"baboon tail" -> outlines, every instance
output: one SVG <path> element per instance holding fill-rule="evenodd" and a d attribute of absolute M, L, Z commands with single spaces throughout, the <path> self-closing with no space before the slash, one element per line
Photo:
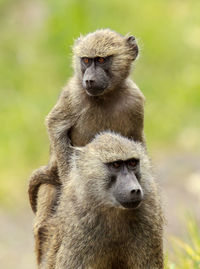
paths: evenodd
<path fill-rule="evenodd" d="M 50 167 L 48 166 L 42 166 L 33 172 L 30 178 L 29 183 L 28 191 L 30 204 L 32 209 L 35 214 L 37 210 L 37 198 L 38 192 L 40 185 L 45 184 L 50 184 L 56 186 L 60 185 L 61 184 L 59 180 L 58 171 L 57 166 Z"/>

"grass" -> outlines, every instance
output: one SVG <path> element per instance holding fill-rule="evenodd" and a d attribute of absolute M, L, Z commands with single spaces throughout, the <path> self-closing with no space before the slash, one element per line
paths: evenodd
<path fill-rule="evenodd" d="M 188 242 L 185 242 L 179 239 L 180 238 L 173 237 L 171 241 L 173 245 L 174 251 L 174 262 L 169 262 L 167 258 L 166 259 L 166 264 L 165 269 L 199 269 L 200 267 L 200 231 L 197 223 L 194 218 L 190 216 L 187 220 L 188 240 Z"/>

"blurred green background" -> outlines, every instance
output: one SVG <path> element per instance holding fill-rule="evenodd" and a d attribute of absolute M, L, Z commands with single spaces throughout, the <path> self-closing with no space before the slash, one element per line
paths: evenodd
<path fill-rule="evenodd" d="M 0 138 L 0 207 L 3 212 L 11 212 L 9 216 L 16 216 L 13 222 L 17 221 L 17 215 L 29 209 L 27 194 L 27 179 L 33 169 L 47 163 L 49 154 L 48 150 L 49 144 L 47 133 L 44 124 L 45 117 L 55 103 L 62 88 L 73 72 L 71 65 L 71 46 L 80 33 L 85 34 L 100 28 L 110 28 L 122 34 L 131 33 L 137 37 L 140 48 L 140 56 L 136 63 L 135 70 L 131 75 L 146 97 L 145 122 L 145 132 L 149 151 L 160 168 L 159 173 L 166 179 L 166 172 L 170 171 L 171 167 L 178 166 L 181 171 L 188 171 L 196 185 L 195 190 L 200 186 L 199 158 L 200 154 L 200 0 L 104 0 L 99 1 L 89 0 L 71 0 L 61 1 L 49 0 L 43 1 L 35 0 L 0 0 L 0 119 L 1 123 Z M 171 185 L 173 190 L 177 174 L 172 175 L 175 181 Z M 167 178 L 163 186 L 169 187 Z M 190 168 L 185 168 L 189 162 Z M 19 268 L 23 268 L 23 262 Z M 176 192 L 172 194 L 176 197 Z"/>

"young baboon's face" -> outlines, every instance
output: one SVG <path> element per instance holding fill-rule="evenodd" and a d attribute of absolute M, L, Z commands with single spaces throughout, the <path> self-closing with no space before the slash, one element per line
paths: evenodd
<path fill-rule="evenodd" d="M 81 71 L 83 76 L 82 81 L 83 88 L 85 89 L 88 95 L 95 96 L 103 94 L 104 91 L 109 87 L 111 80 L 111 74 L 110 70 L 112 59 L 111 55 L 108 57 L 99 57 L 91 58 L 85 57 L 81 58 Z"/>
<path fill-rule="evenodd" d="M 109 91 L 114 89 L 118 89 L 129 74 L 131 66 L 131 64 L 136 58 L 138 54 L 138 47 L 135 38 L 132 36 L 123 36 L 115 32 L 108 29 L 101 29 L 103 30 L 98 30 L 94 33 L 90 33 L 84 37 L 80 37 L 75 43 L 75 45 L 73 49 L 74 53 L 74 58 L 75 70 L 80 81 L 82 85 L 88 95 L 97 96 L 101 95 Z"/>

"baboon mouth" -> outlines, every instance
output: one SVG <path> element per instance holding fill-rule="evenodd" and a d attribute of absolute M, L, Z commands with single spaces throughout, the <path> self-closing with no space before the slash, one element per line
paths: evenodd
<path fill-rule="evenodd" d="M 90 96 L 98 96 L 103 94 L 105 89 L 106 88 L 86 88 L 86 93 Z"/>
<path fill-rule="evenodd" d="M 140 207 L 138 206 L 140 206 L 142 201 L 141 200 L 137 200 L 139 201 L 127 202 L 121 203 L 121 204 L 124 208 L 131 209 L 136 209 Z"/>

